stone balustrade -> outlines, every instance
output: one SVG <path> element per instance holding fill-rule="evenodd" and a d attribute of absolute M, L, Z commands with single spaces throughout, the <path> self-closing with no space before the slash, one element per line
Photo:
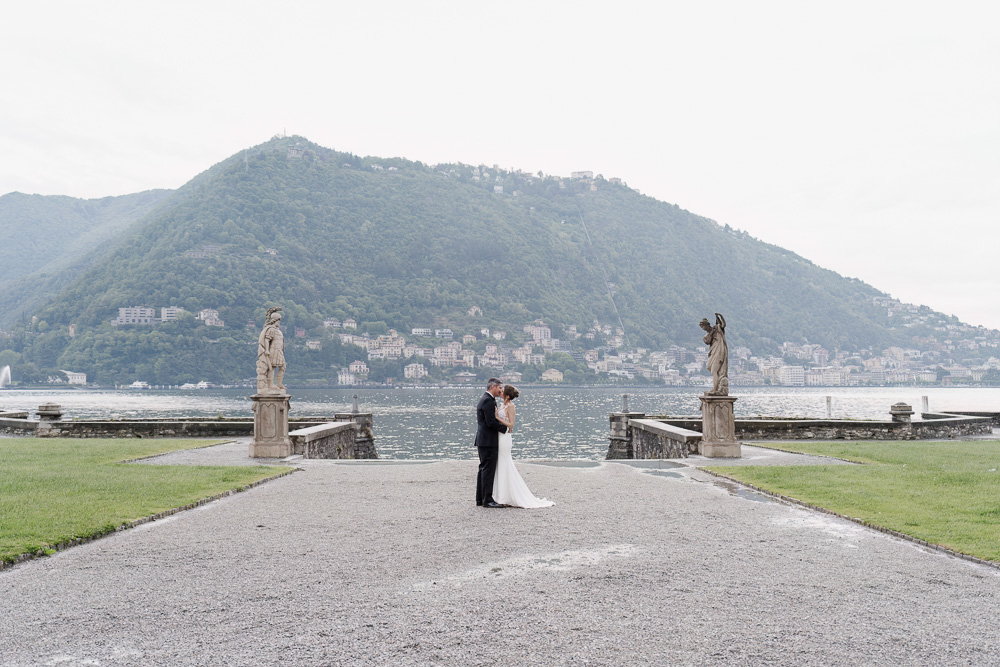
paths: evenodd
<path fill-rule="evenodd" d="M 64 420 L 60 405 L 47 404 L 39 407 L 39 420 L 31 420 L 27 411 L 0 411 L 0 433 L 19 436 L 95 438 L 122 438 L 165 437 L 206 438 L 244 437 L 254 435 L 254 422 L 250 419 L 206 419 L 94 420 Z M 355 401 L 354 412 L 336 413 L 333 419 L 320 417 L 293 419 L 289 421 L 299 438 L 298 451 L 292 452 L 310 458 L 343 458 L 374 459 L 378 458 L 374 442 L 372 413 L 359 412 Z"/>
<path fill-rule="evenodd" d="M 991 433 L 993 425 L 990 416 L 971 416 L 963 414 L 941 414 L 923 413 L 919 421 L 806 419 L 739 419 L 735 421 L 736 437 L 743 441 L 768 440 L 918 440 L 948 439 Z M 694 430 L 701 428 L 701 420 L 697 418 L 681 418 L 659 417 L 663 423 Z"/>
<path fill-rule="evenodd" d="M 703 433 L 671 425 L 652 419 L 631 419 L 630 424 L 632 432 L 633 452 L 634 459 L 686 458 L 690 453 L 697 453 L 699 444 Z"/>
<path fill-rule="evenodd" d="M 297 454 L 309 459 L 355 459 L 355 424 L 349 421 L 338 421 L 297 429 L 289 432 L 292 448 L 292 454 Z"/>

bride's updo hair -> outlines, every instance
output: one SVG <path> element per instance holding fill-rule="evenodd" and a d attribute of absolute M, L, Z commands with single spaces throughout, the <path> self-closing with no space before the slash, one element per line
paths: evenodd
<path fill-rule="evenodd" d="M 519 391 L 512 385 L 509 384 L 504 386 L 503 391 L 503 396 L 508 398 L 511 400 L 516 399 L 519 395 Z"/>

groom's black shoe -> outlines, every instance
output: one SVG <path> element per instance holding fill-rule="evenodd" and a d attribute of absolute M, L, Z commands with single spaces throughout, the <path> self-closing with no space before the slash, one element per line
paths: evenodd
<path fill-rule="evenodd" d="M 504 506 L 495 502 L 491 501 L 491 502 L 485 504 L 484 507 L 491 508 L 500 508 Z"/>

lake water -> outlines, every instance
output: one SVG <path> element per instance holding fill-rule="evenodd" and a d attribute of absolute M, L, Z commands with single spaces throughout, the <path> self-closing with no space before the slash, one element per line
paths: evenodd
<path fill-rule="evenodd" d="M 475 404 L 483 389 L 473 387 L 436 389 L 292 389 L 292 417 L 323 416 L 350 410 L 353 395 L 358 394 L 361 410 L 373 412 L 376 444 L 380 457 L 396 459 L 474 459 Z M 628 393 L 630 410 L 661 415 L 696 416 L 700 413 L 697 389 L 651 388 L 524 388 L 518 402 L 518 425 L 514 439 L 517 458 L 602 459 L 608 451 L 608 414 L 621 409 L 622 393 Z M 738 419 L 762 416 L 826 418 L 826 396 L 831 396 L 833 418 L 886 419 L 891 404 L 904 401 L 920 412 L 922 396 L 928 396 L 931 411 L 967 410 L 1000 412 L 1000 388 L 738 388 L 735 409 Z M 251 417 L 249 389 L 167 390 L 19 390 L 0 390 L 0 410 L 35 410 L 41 403 L 52 402 L 62 405 L 67 418 L 119 418 Z"/>

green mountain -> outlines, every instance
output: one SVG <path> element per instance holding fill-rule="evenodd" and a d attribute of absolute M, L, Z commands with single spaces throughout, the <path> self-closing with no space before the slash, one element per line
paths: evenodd
<path fill-rule="evenodd" d="M 354 318 L 372 335 L 394 328 L 407 335 L 412 327 L 451 328 L 458 334 L 478 332 L 481 327 L 506 330 L 516 339 L 525 325 L 542 318 L 557 335 L 572 324 L 582 333 L 598 322 L 623 329 L 628 345 L 655 349 L 700 343 L 699 319 L 721 312 L 727 317 L 730 345 L 745 345 L 757 352 L 774 351 L 782 340 L 808 341 L 844 350 L 900 344 L 912 337 L 890 327 L 884 310 L 872 304 L 878 290 L 819 267 L 797 255 L 600 177 L 567 179 L 458 164 L 430 166 L 401 159 L 360 158 L 293 138 L 277 138 L 224 160 L 168 196 L 157 194 L 150 211 L 102 255 L 88 255 L 89 268 L 36 313 L 36 322 L 15 332 L 7 347 L 38 368 L 73 368 L 105 382 L 139 378 L 154 382 L 236 379 L 253 376 L 253 349 L 265 308 L 281 304 L 289 330 L 304 329 L 307 338 L 323 335 L 322 320 Z M 319 352 L 288 336 L 290 361 L 303 374 L 328 378 L 330 366 L 352 360 L 357 350 L 329 340 Z M 157 327 L 113 327 L 110 323 L 124 306 L 182 306 L 189 315 Z M 207 308 L 218 310 L 226 328 L 206 327 L 190 315 Z"/>
<path fill-rule="evenodd" d="M 28 195 L 14 192 L 0 197 L 0 246 L 8 250 L 0 271 L 0 326 L 7 326 L 53 297 L 115 246 L 123 233 L 141 220 L 171 192 L 166 190 L 156 190 L 118 197 L 89 200 L 60 196 Z"/>

